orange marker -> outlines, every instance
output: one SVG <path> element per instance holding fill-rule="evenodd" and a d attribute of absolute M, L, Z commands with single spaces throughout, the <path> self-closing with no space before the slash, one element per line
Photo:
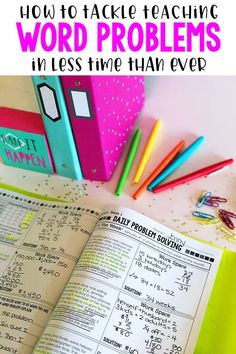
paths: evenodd
<path fill-rule="evenodd" d="M 169 152 L 169 153 L 154 170 L 151 174 L 132 196 L 134 200 L 135 199 L 138 199 L 144 191 L 145 190 L 146 190 L 149 184 L 161 173 L 167 166 L 177 155 L 183 147 L 186 141 L 182 140 L 174 147 L 174 149 Z"/>

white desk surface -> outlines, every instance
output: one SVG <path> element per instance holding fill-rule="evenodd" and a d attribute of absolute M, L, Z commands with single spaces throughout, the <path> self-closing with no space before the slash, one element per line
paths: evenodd
<path fill-rule="evenodd" d="M 146 77 L 146 98 L 145 105 L 136 125 L 142 128 L 143 132 L 142 147 L 138 150 L 140 155 L 154 119 L 161 118 L 163 122 L 161 132 L 142 180 L 147 176 L 173 146 L 182 138 L 191 143 L 197 136 L 204 135 L 207 139 L 202 146 L 170 179 L 178 177 L 194 170 L 228 158 L 235 157 L 236 147 L 236 77 Z M 124 153 L 110 182 L 106 183 L 85 181 L 79 182 L 56 176 L 49 176 L 20 169 L 0 165 L 0 182 L 6 183 L 35 192 L 85 204 L 101 207 L 106 204 L 117 204 L 135 209 L 178 231 L 216 244 L 223 247 L 236 251 L 236 241 L 225 239 L 223 234 L 215 225 L 207 226 L 200 225 L 192 220 L 191 212 L 196 209 L 195 204 L 197 198 L 204 189 L 219 196 L 228 198 L 228 202 L 223 208 L 236 212 L 236 162 L 229 168 L 219 173 L 206 178 L 196 180 L 187 185 L 183 185 L 156 195 L 146 191 L 138 201 L 134 201 L 131 196 L 136 187 L 131 186 L 131 182 L 138 160 L 136 159 L 122 196 L 118 198 L 113 195 L 120 173 L 126 150 Z M 38 108 L 30 77 L 0 77 L 0 105 L 27 110 L 38 111 Z M 216 215 L 217 211 L 213 208 L 205 207 L 199 210 Z"/>

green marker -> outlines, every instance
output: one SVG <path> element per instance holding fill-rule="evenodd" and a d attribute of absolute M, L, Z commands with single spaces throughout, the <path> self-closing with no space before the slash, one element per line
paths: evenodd
<path fill-rule="evenodd" d="M 133 163 L 139 144 L 141 136 L 141 130 L 139 129 L 137 129 L 131 144 L 130 147 L 129 152 L 126 159 L 120 178 L 116 189 L 115 194 L 116 196 L 120 196 L 122 192 L 126 181 Z"/>

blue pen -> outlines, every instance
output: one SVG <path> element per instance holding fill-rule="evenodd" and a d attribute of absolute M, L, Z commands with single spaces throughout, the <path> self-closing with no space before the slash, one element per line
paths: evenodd
<path fill-rule="evenodd" d="M 202 136 L 197 139 L 186 149 L 180 154 L 172 164 L 168 167 L 158 176 L 149 184 L 148 189 L 149 191 L 153 191 L 151 190 L 158 185 L 172 173 L 182 164 L 186 161 L 197 148 L 202 144 L 205 139 L 203 136 Z"/>

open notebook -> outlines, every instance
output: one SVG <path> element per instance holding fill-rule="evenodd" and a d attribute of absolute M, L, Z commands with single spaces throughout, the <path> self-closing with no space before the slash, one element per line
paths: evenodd
<path fill-rule="evenodd" d="M 0 196 L 0 353 L 34 354 L 103 354 L 118 353 L 141 354 L 147 353 L 162 354 L 232 354 L 236 352 L 235 328 L 236 304 L 236 288 L 235 284 L 236 262 L 236 254 L 224 251 L 184 236 L 140 214 L 128 209 L 110 206 L 100 210 L 89 207 L 40 199 L 1 189 Z"/>

